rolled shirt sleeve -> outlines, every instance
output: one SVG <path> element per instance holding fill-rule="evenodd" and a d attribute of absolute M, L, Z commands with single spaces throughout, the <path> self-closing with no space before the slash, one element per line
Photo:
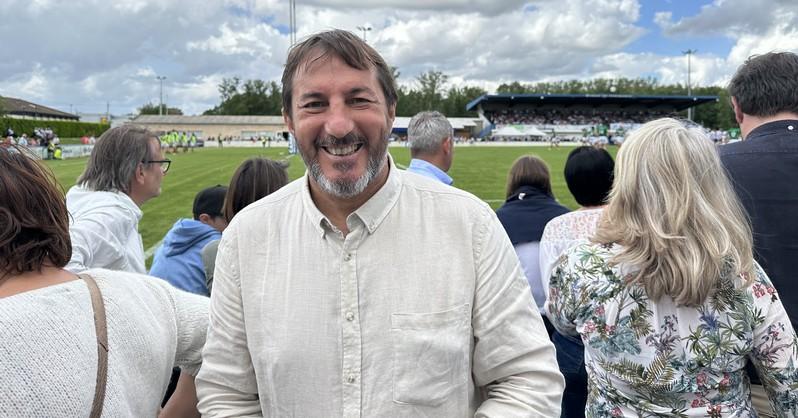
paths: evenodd
<path fill-rule="evenodd" d="M 489 210 L 484 216 L 475 248 L 477 278 L 472 323 L 475 342 L 473 368 L 475 383 L 486 390 L 487 398 L 476 412 L 477 417 L 542 416 L 559 416 L 564 380 L 558 369 L 553 345 L 549 339 L 540 315 L 534 306 L 529 288 L 511 244 L 498 220 Z"/>
<path fill-rule="evenodd" d="M 253 417 L 262 416 L 255 375 L 248 347 L 243 313 L 239 270 L 237 264 L 238 254 L 236 227 L 234 223 L 228 229 L 220 242 L 214 276 L 214 289 L 211 296 L 208 338 L 203 353 L 203 363 L 195 381 L 199 401 L 198 408 L 203 416 L 214 417 Z"/>

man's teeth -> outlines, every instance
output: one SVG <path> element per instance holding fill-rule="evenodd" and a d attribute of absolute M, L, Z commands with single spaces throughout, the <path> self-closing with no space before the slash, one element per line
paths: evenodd
<path fill-rule="evenodd" d="M 328 146 L 324 149 L 331 154 L 337 156 L 345 156 L 351 154 L 355 152 L 360 148 L 361 144 L 349 144 L 351 145 L 335 146 Z"/>

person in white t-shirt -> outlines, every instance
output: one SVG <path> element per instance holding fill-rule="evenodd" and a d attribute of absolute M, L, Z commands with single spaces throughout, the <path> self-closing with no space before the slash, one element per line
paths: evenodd
<path fill-rule="evenodd" d="M 586 146 L 581 146 L 571 151 L 566 162 L 564 172 L 567 186 L 581 208 L 552 219 L 546 226 L 540 241 L 539 257 L 542 286 L 547 296 L 549 293 L 549 283 L 553 267 L 564 251 L 575 245 L 588 242 L 598 226 L 606 200 L 613 183 L 614 162 L 610 154 L 604 149 Z M 583 357 L 584 348 L 580 341 L 553 331 L 552 339 L 557 350 L 558 365 L 566 381 L 562 404 L 562 418 L 583 417 L 587 398 L 587 377 Z"/>

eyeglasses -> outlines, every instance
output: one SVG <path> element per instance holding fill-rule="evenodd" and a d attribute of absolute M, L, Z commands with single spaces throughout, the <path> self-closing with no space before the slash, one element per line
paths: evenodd
<path fill-rule="evenodd" d="M 147 164 L 153 163 L 157 163 L 160 164 L 162 172 L 165 174 L 169 169 L 171 162 L 171 160 L 167 159 L 163 160 L 143 160 L 142 163 Z"/>

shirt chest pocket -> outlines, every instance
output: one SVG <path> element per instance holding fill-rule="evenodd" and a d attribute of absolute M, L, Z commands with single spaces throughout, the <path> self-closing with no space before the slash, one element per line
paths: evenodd
<path fill-rule="evenodd" d="M 467 382 L 470 371 L 469 363 L 471 346 L 470 305 L 466 304 L 443 312 L 427 313 L 394 313 L 391 317 L 391 332 L 393 347 L 393 402 L 431 406 L 437 406 L 444 402 L 451 393 Z"/>

